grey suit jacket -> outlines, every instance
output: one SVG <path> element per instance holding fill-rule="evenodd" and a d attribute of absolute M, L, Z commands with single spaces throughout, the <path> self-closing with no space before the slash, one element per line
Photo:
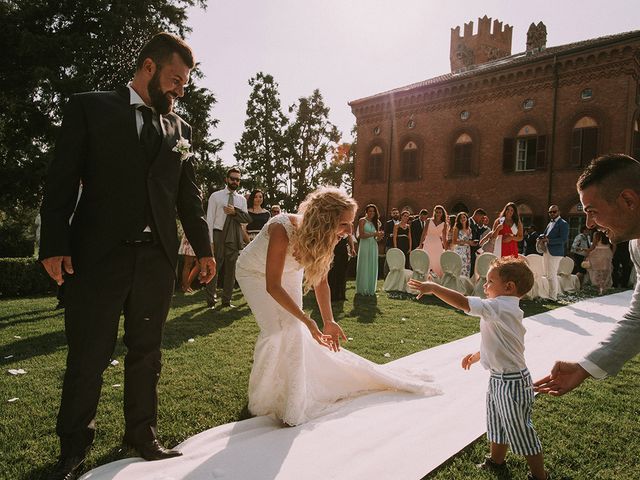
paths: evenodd
<path fill-rule="evenodd" d="M 629 242 L 629 250 L 636 269 L 636 282 L 630 308 L 606 340 L 600 343 L 599 347 L 587 355 L 581 364 L 594 378 L 601 378 L 606 375 L 616 375 L 625 363 L 640 352 L 640 239 L 635 239 Z"/>

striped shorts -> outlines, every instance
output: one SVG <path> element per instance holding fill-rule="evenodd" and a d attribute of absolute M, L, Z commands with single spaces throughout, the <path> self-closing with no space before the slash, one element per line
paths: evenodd
<path fill-rule="evenodd" d="M 510 445 L 513 452 L 520 455 L 534 455 L 542 452 L 542 447 L 533 425 L 531 417 L 534 395 L 530 372 L 526 368 L 519 372 L 511 373 L 491 373 L 486 400 L 487 414 L 487 437 L 490 442 Z"/>

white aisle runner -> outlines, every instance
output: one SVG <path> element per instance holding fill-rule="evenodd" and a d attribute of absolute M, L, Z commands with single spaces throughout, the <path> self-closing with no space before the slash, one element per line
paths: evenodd
<path fill-rule="evenodd" d="M 479 350 L 479 333 L 465 338 L 402 358 L 393 363 L 411 369 L 427 369 L 444 392 L 441 396 L 425 398 L 410 394 L 388 392 L 372 394 L 351 401 L 338 411 L 298 427 L 284 428 L 270 418 L 260 417 L 220 426 L 191 437 L 179 446 L 184 455 L 178 458 L 156 462 L 146 462 L 140 459 L 126 459 L 102 466 L 86 474 L 81 480 L 224 480 L 357 480 L 362 479 L 391 480 L 416 480 L 433 470 L 485 432 L 485 396 L 488 374 L 478 363 L 466 372 L 459 366 L 462 356 Z M 556 359 L 577 360 L 604 338 L 626 310 L 631 298 L 631 291 L 577 303 L 525 319 L 527 363 L 534 379 L 547 375 Z M 470 317 L 466 321 L 478 321 Z"/>

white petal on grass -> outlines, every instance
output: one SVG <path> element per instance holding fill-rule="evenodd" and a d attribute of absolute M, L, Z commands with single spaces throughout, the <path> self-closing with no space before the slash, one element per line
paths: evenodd
<path fill-rule="evenodd" d="M 17 397 L 13 397 L 15 398 L 11 398 L 7 400 L 8 403 L 12 403 L 17 401 L 18 400 L 20 399 Z"/>
<path fill-rule="evenodd" d="M 17 339 L 21 339 L 22 337 L 18 335 L 14 335 L 14 338 Z"/>
<path fill-rule="evenodd" d="M 7 356 L 4 357 L 5 360 L 13 358 L 14 355 L 9 355 Z"/>
<path fill-rule="evenodd" d="M 111 386 L 116 388 L 118 387 L 121 387 L 121 384 L 114 384 Z"/>
<path fill-rule="evenodd" d="M 114 359 L 114 361 L 113 359 L 110 363 L 110 365 L 115 366 L 119 365 L 119 361 Z"/>
<path fill-rule="evenodd" d="M 191 343 L 195 342 L 194 338 L 190 338 L 187 340 L 190 344 Z"/>
<path fill-rule="evenodd" d="M 353 341 L 353 337 L 348 337 L 347 340 L 349 341 Z"/>
<path fill-rule="evenodd" d="M 384 353 L 384 357 L 388 358 L 391 357 L 390 353 L 386 352 L 388 353 Z"/>
<path fill-rule="evenodd" d="M 17 375 L 26 374 L 27 372 L 23 369 L 10 369 L 9 368 L 8 373 L 12 375 Z"/>

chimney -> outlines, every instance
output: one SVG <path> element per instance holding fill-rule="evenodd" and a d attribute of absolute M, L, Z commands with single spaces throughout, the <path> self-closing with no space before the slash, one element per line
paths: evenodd
<path fill-rule="evenodd" d="M 528 30 L 527 35 L 526 49 L 527 53 L 534 53 L 543 50 L 546 46 L 547 36 L 547 32 L 546 27 L 541 20 L 537 25 L 532 22 Z"/>
<path fill-rule="evenodd" d="M 464 32 L 461 37 L 459 26 L 451 29 L 450 62 L 452 72 L 461 71 L 473 66 L 511 55 L 512 26 L 504 24 L 497 19 L 493 21 L 486 16 L 478 19 L 478 29 L 477 34 L 473 35 L 473 21 L 464 24 Z"/>

